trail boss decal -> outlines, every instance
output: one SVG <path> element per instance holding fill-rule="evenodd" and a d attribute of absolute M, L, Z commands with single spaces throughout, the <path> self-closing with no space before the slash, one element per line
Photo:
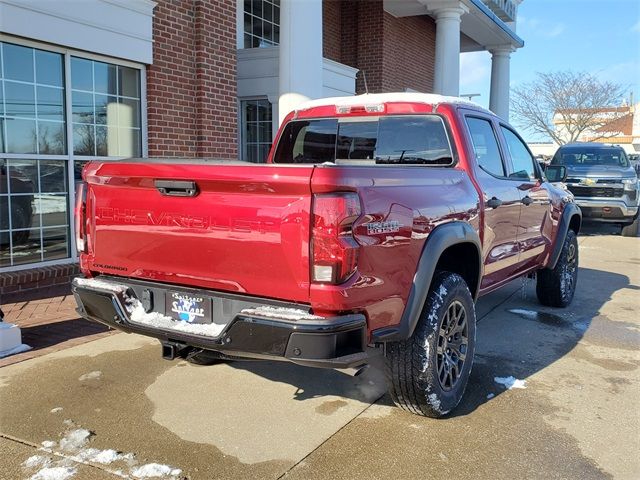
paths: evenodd
<path fill-rule="evenodd" d="M 372 222 L 366 224 L 367 232 L 368 235 L 373 235 L 390 233 L 394 233 L 399 231 L 401 226 L 398 221 L 385 221 L 383 222 Z"/>

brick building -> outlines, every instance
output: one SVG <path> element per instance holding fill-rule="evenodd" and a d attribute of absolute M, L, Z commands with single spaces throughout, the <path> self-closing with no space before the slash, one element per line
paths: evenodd
<path fill-rule="evenodd" d="M 301 101 L 311 98 L 345 95 L 368 92 L 417 91 L 459 95 L 459 52 L 486 50 L 493 52 L 490 108 L 504 116 L 508 115 L 509 54 L 524 44 L 514 32 L 518 0 L 157 0 L 88 0 L 82 1 L 0 0 L 0 272 L 0 294 L 67 281 L 74 271 L 73 209 L 76 183 L 82 164 L 93 157 L 106 161 L 129 157 L 213 157 L 262 162 L 281 119 Z"/>

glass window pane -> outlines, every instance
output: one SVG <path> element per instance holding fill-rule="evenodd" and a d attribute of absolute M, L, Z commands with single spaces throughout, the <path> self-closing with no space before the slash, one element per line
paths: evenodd
<path fill-rule="evenodd" d="M 36 130 L 36 124 L 35 120 L 29 120 L 10 118 L 6 118 L 6 125 L 7 136 L 6 141 L 6 149 L 7 153 L 21 153 L 30 154 L 37 153 L 36 142 L 37 137 Z"/>
<path fill-rule="evenodd" d="M 259 125 L 259 141 L 265 143 L 270 142 L 272 139 L 272 135 L 271 131 L 272 131 L 270 122 L 260 122 Z"/>
<path fill-rule="evenodd" d="M 4 115 L 4 97 L 2 85 L 2 83 L 0 80 L 0 116 Z"/>
<path fill-rule="evenodd" d="M 277 25 L 281 24 L 280 23 L 280 10 L 279 6 L 275 5 L 273 11 L 274 23 Z M 277 33 L 279 30 L 279 28 L 277 28 L 276 31 Z"/>
<path fill-rule="evenodd" d="M 355 122 L 353 123 L 343 123 L 339 124 L 338 138 L 336 149 L 336 160 L 340 159 L 357 160 L 373 160 L 377 140 L 378 122 Z"/>
<path fill-rule="evenodd" d="M 253 37 L 252 35 L 252 48 L 259 48 L 261 45 L 261 41 L 260 37 L 254 35 Z"/>
<path fill-rule="evenodd" d="M 37 207 L 37 211 L 42 216 L 42 227 L 68 225 L 67 202 L 67 194 L 56 195 L 48 194 L 45 195 L 41 194 L 35 203 Z"/>
<path fill-rule="evenodd" d="M 6 147 L 4 139 L 4 126 L 5 120 L 4 118 L 0 118 L 0 152 L 6 152 Z"/>
<path fill-rule="evenodd" d="M 258 161 L 263 163 L 266 162 L 270 147 L 270 144 L 263 144 L 258 148 L 260 149 L 259 154 L 260 157 Z"/>
<path fill-rule="evenodd" d="M 118 155 L 126 157 L 140 157 L 140 131 L 136 129 L 124 128 L 118 128 L 119 151 Z"/>
<path fill-rule="evenodd" d="M 17 159 L 11 159 L 6 161 L 7 165 L 6 169 L 9 176 L 9 192 L 12 194 L 31 194 L 38 191 L 38 167 L 37 160 Z"/>
<path fill-rule="evenodd" d="M 26 195 L 11 195 L 9 198 L 9 202 L 11 206 L 11 216 L 10 221 L 12 230 L 27 229 L 39 227 L 39 217 L 38 213 L 34 207 L 35 197 L 34 195 Z"/>
<path fill-rule="evenodd" d="M 140 121 L 139 117 L 140 111 L 140 102 L 137 100 L 121 98 L 118 110 L 118 122 L 119 126 L 140 127 Z"/>
<path fill-rule="evenodd" d="M 248 33 L 252 31 L 252 17 L 250 14 L 246 13 L 244 15 L 244 32 Z"/>
<path fill-rule="evenodd" d="M 533 157 L 532 157 L 527 148 L 517 136 L 509 129 L 502 127 L 502 131 L 510 153 L 512 163 L 513 171 L 509 176 L 513 178 L 534 179 L 536 176 Z"/>
<path fill-rule="evenodd" d="M 30 82 L 34 82 L 33 59 L 33 49 L 11 44 L 3 43 L 3 52 L 4 74 L 6 79 L 16 80 Z"/>
<path fill-rule="evenodd" d="M 117 76 L 116 67 L 117 66 L 100 62 L 94 62 L 94 82 L 95 92 L 109 94 L 113 95 L 117 94 L 117 85 L 116 80 Z"/>
<path fill-rule="evenodd" d="M 119 95 L 131 97 L 140 98 L 139 83 L 139 70 L 131 68 L 118 66 L 118 79 L 119 85 L 118 89 Z"/>
<path fill-rule="evenodd" d="M 93 75 L 92 62 L 88 60 L 72 57 L 71 62 L 71 66 L 72 88 L 80 90 L 93 91 Z"/>
<path fill-rule="evenodd" d="M 252 2 L 251 0 L 244 0 L 244 12 L 250 13 L 251 12 L 251 8 Z"/>
<path fill-rule="evenodd" d="M 89 162 L 87 161 L 74 161 L 74 181 L 77 183 L 82 181 L 82 170 L 84 166 Z M 105 128 L 103 127 L 97 127 L 100 128 Z"/>
<path fill-rule="evenodd" d="M 95 120 L 96 124 L 105 124 L 114 126 L 118 124 L 118 108 L 117 97 L 113 96 L 95 94 Z"/>
<path fill-rule="evenodd" d="M 263 0 L 252 0 L 252 12 L 254 16 L 262 18 L 262 6 Z"/>
<path fill-rule="evenodd" d="M 252 48 L 252 37 L 250 34 L 246 33 L 244 35 L 244 48 Z"/>
<path fill-rule="evenodd" d="M 50 120 L 55 120 L 64 121 L 63 95 L 64 93 L 63 89 L 37 86 L 37 111 L 39 119 Z"/>
<path fill-rule="evenodd" d="M 72 110 L 73 122 L 78 123 L 94 123 L 94 116 L 93 95 L 89 93 L 74 92 L 72 94 Z"/>
<path fill-rule="evenodd" d="M 65 124 L 62 122 L 58 122 L 38 121 L 38 145 L 40 154 L 61 155 L 65 154 Z"/>
<path fill-rule="evenodd" d="M 35 50 L 36 72 L 36 82 L 40 84 L 52 85 L 62 87 L 63 85 L 62 62 L 62 55 L 60 54 L 39 50 Z"/>
<path fill-rule="evenodd" d="M 11 255 L 13 265 L 27 264 L 41 261 L 41 246 L 40 229 L 33 229 L 31 230 L 25 230 L 17 232 L 13 231 L 13 247 Z"/>
<path fill-rule="evenodd" d="M 40 191 L 43 193 L 62 193 L 67 192 L 67 162 L 63 160 L 40 160 Z"/>
<path fill-rule="evenodd" d="M 95 149 L 94 126 L 86 124 L 74 124 L 73 129 L 73 152 L 77 155 L 88 155 L 92 156 L 95 155 Z"/>
<path fill-rule="evenodd" d="M 273 19 L 273 7 L 270 3 L 266 2 L 263 5 L 263 11 L 264 19 L 270 21 L 274 20 Z"/>
<path fill-rule="evenodd" d="M 5 94 L 6 116 L 16 116 L 32 118 L 35 117 L 35 96 L 34 85 L 5 81 Z"/>
<path fill-rule="evenodd" d="M 99 156 L 118 156 L 118 142 L 117 127 L 107 127 L 98 125 L 96 128 L 96 154 Z"/>
<path fill-rule="evenodd" d="M 247 122 L 245 130 L 246 136 L 246 141 L 250 143 L 254 143 L 258 141 L 258 123 L 256 122 Z"/>
<path fill-rule="evenodd" d="M 266 101 L 260 101 L 257 106 L 258 111 L 258 115 L 257 119 L 260 121 L 267 121 L 271 122 L 272 118 L 272 108 L 271 103 L 265 100 Z"/>
<path fill-rule="evenodd" d="M 431 115 L 427 116 L 382 117 L 379 121 L 378 140 L 375 155 L 376 163 L 383 164 L 393 164 L 397 163 L 412 164 L 450 165 L 453 160 L 448 140 L 443 123 L 439 117 Z"/>
<path fill-rule="evenodd" d="M 483 119 L 468 117 L 466 120 L 470 132 L 474 150 L 479 167 L 483 170 L 494 175 L 502 177 L 506 174 L 495 134 L 490 122 Z"/>
<path fill-rule="evenodd" d="M 48 260 L 61 259 L 69 257 L 69 238 L 68 227 L 62 228 L 49 228 L 43 230 L 43 259 Z"/>

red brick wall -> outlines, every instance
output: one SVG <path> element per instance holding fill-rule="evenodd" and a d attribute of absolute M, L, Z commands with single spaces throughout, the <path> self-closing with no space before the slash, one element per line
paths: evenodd
<path fill-rule="evenodd" d="M 429 16 L 420 16 L 397 18 L 385 12 L 384 17 L 384 41 L 382 91 L 403 91 L 408 88 L 424 92 L 431 92 L 433 88 L 435 53 L 435 21 Z"/>
<path fill-rule="evenodd" d="M 408 88 L 424 92 L 433 91 L 433 69 L 435 58 L 435 21 L 429 16 L 423 16 L 396 18 L 384 11 L 382 0 L 323 0 L 323 44 L 324 56 L 365 71 L 369 92 L 403 91 Z M 365 91 L 362 75 L 358 75 L 356 89 L 359 94 Z"/>
<path fill-rule="evenodd" d="M 235 1 L 195 0 L 159 0 L 154 12 L 153 34 L 154 38 L 153 63 L 147 70 L 148 156 L 237 158 L 236 45 Z"/>
<path fill-rule="evenodd" d="M 323 56 L 335 61 L 340 62 L 342 57 L 341 50 L 342 25 L 341 20 L 341 0 L 323 0 Z"/>

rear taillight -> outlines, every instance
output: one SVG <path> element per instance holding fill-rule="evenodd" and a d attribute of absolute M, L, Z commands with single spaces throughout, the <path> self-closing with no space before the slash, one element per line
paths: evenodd
<path fill-rule="evenodd" d="M 311 247 L 311 275 L 314 282 L 337 284 L 343 283 L 355 272 L 357 263 L 358 245 L 353 235 L 352 226 L 361 213 L 360 202 L 357 193 L 314 194 L 313 201 L 312 232 Z"/>
<path fill-rule="evenodd" d="M 82 182 L 82 183 L 77 184 L 76 192 L 75 217 L 75 226 L 76 246 L 78 254 L 86 252 L 86 196 L 87 188 L 86 183 Z"/>

